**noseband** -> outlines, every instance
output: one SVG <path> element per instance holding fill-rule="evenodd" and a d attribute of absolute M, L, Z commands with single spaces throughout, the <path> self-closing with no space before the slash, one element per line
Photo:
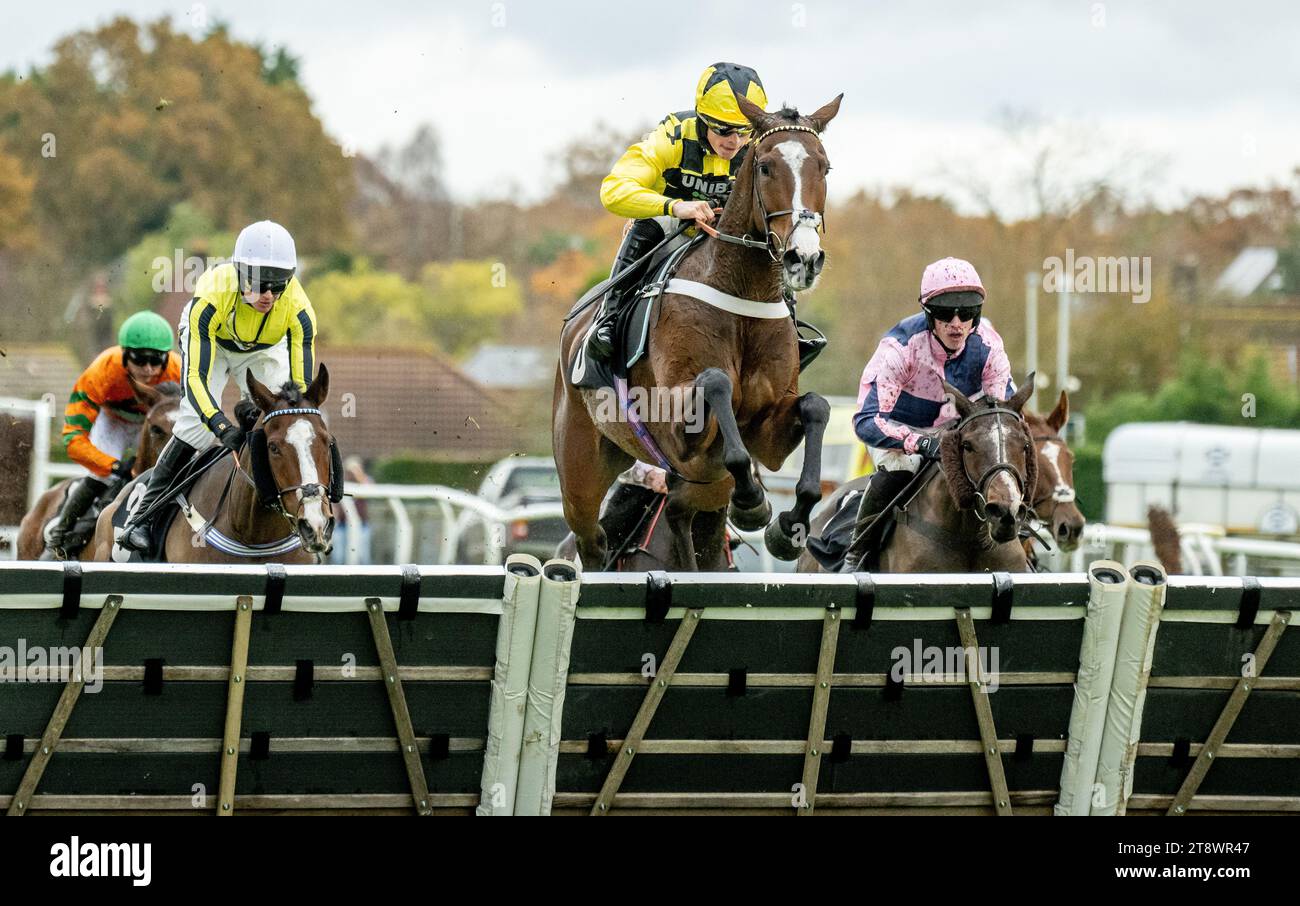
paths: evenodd
<path fill-rule="evenodd" d="M 279 489 L 270 470 L 266 455 L 266 444 L 264 432 L 260 430 L 251 433 L 258 436 L 257 440 L 250 441 L 252 465 L 254 473 L 254 485 L 263 499 L 263 503 L 291 522 L 294 520 L 283 506 L 283 496 L 294 491 L 302 491 L 302 502 L 318 497 L 333 499 L 327 489 L 334 487 L 334 457 L 331 456 L 329 483 L 325 485 L 318 483 L 306 483 Z M 263 424 L 276 417 L 294 415 L 312 415 L 323 418 L 323 414 L 319 409 L 311 407 L 293 407 L 270 411 L 262 419 Z"/>
<path fill-rule="evenodd" d="M 980 523 L 987 523 L 987 498 L 985 491 L 992 478 L 1002 471 L 1011 475 L 1023 500 L 1026 496 L 1026 478 L 1009 461 L 999 461 L 985 471 L 976 482 L 972 479 L 966 466 L 964 451 L 959 447 L 962 472 L 966 480 L 974 488 L 975 494 L 973 509 Z M 988 416 L 1010 415 L 1023 425 L 1023 418 L 1019 412 L 1002 407 L 994 407 L 973 413 L 967 416 L 953 429 L 959 436 L 965 427 L 977 419 Z M 1037 455 L 1036 449 L 1032 455 Z"/>
<path fill-rule="evenodd" d="M 788 237 L 783 239 L 770 229 L 772 219 L 786 215 L 795 215 L 790 235 L 801 225 L 809 225 L 824 235 L 824 215 L 805 208 L 795 212 L 793 208 L 768 213 L 758 189 L 757 152 L 759 144 L 771 135 L 781 132 L 804 132 L 814 135 L 820 143 L 820 134 L 811 127 L 793 124 L 775 126 L 755 138 L 749 164 L 751 170 L 752 204 L 761 214 L 765 235 L 762 240 L 752 239 L 748 233 L 738 236 L 722 233 L 707 224 L 702 224 L 701 229 L 713 238 L 747 247 L 766 250 L 773 262 L 778 262 L 787 250 Z"/>

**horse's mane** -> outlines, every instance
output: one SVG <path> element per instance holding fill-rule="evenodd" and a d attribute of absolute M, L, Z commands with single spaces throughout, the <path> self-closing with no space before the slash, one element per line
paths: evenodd
<path fill-rule="evenodd" d="M 285 382 L 276 394 L 277 401 L 292 405 L 300 405 L 305 401 L 301 390 L 296 383 L 291 380 Z"/>
<path fill-rule="evenodd" d="M 784 120 L 795 125 L 804 119 L 797 109 L 784 104 L 781 109 L 771 114 L 771 118 L 775 120 Z"/>
<path fill-rule="evenodd" d="M 152 386 L 152 389 L 165 396 L 178 398 L 182 396 L 183 392 L 179 383 L 174 381 L 167 381 Z"/>

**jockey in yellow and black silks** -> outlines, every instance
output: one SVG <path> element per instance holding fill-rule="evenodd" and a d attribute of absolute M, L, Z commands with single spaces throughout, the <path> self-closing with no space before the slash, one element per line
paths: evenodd
<path fill-rule="evenodd" d="M 247 373 L 274 392 L 291 380 L 304 391 L 314 376 L 316 317 L 306 293 L 296 276 L 297 260 L 295 242 L 285 227 L 271 221 L 262 221 L 246 227 L 237 238 L 232 260 L 201 275 L 194 296 L 182 313 L 179 328 L 184 396 L 172 435 L 150 477 L 147 490 L 118 542 L 123 549 L 148 552 L 151 545 L 148 529 L 149 510 L 196 451 L 218 443 L 238 452 L 244 441 L 243 431 L 219 408 L 223 389 L 231 379 L 245 395 Z"/>
<path fill-rule="evenodd" d="M 642 257 L 685 219 L 707 224 L 715 218 L 713 208 L 724 206 L 743 160 L 753 128 L 741 112 L 736 97 L 742 95 L 763 109 L 768 101 L 761 80 L 752 68 L 732 63 L 717 63 L 707 68 L 698 81 L 693 110 L 669 114 L 645 138 L 628 149 L 601 183 L 601 200 L 607 211 L 632 221 L 626 231 L 610 276 L 618 273 Z M 607 293 L 587 343 L 587 353 L 606 362 L 612 351 L 612 331 L 615 317 L 624 299 L 634 294 L 625 286 Z"/>

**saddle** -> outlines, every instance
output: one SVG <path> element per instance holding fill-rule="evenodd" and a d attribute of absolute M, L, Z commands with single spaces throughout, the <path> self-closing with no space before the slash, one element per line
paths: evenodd
<path fill-rule="evenodd" d="M 859 529 L 856 516 L 865 490 L 848 493 L 840 502 L 839 508 L 824 527 L 820 535 L 808 539 L 807 549 L 816 561 L 825 569 L 832 572 L 841 572 Z M 857 549 L 866 551 L 859 570 L 869 572 L 878 570 L 880 556 L 898 525 L 909 518 L 907 507 L 915 495 L 937 471 L 937 465 L 932 463 L 922 466 L 897 496 L 896 500 L 903 501 L 880 513 L 866 529 L 866 536 L 858 541 Z"/>
<path fill-rule="evenodd" d="M 112 562 L 128 563 L 165 563 L 165 540 L 173 522 L 181 511 L 176 498 L 190 490 L 201 475 L 214 460 L 225 454 L 225 447 L 214 445 L 198 454 L 191 463 L 183 479 L 170 496 L 159 504 L 160 508 L 151 521 L 149 527 L 152 550 L 156 553 L 152 559 L 138 552 L 125 550 L 117 544 L 127 522 L 138 506 L 145 493 L 153 469 L 147 470 L 127 485 L 124 504 L 115 511 L 112 518 L 114 543 L 111 550 Z"/>
<path fill-rule="evenodd" d="M 633 267 L 595 286 L 576 303 L 569 317 L 611 290 L 632 282 L 638 284 L 626 290 L 632 300 L 623 306 L 614 324 L 612 335 L 615 353 L 607 364 L 586 358 L 585 342 L 576 343 L 573 356 L 568 365 L 571 380 L 575 387 L 590 389 L 613 388 L 617 378 L 626 377 L 629 370 L 644 354 L 647 348 L 652 307 L 688 252 L 705 238 L 702 234 L 674 249 L 662 249 L 653 254 L 645 266 Z"/>

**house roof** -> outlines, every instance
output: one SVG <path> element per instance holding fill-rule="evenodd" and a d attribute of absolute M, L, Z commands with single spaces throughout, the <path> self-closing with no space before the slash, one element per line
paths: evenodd
<path fill-rule="evenodd" d="M 1224 293 L 1235 298 L 1245 298 L 1262 289 L 1281 289 L 1278 272 L 1279 249 L 1268 247 L 1248 247 L 1243 249 L 1218 278 L 1214 288 L 1216 292 Z"/>
<path fill-rule="evenodd" d="M 76 381 L 83 369 L 70 349 L 60 344 L 8 346 L 0 357 L 0 397 L 38 400 L 47 394 L 52 394 L 55 419 L 61 420 L 66 403 Z"/>
<path fill-rule="evenodd" d="M 482 387 L 441 356 L 417 351 L 359 347 L 328 348 L 322 344 L 317 350 L 317 360 L 328 366 L 331 386 L 324 410 L 344 455 L 353 454 L 368 458 L 415 451 L 445 461 L 490 461 L 515 451 L 517 431 L 513 427 L 509 403 Z"/>
<path fill-rule="evenodd" d="M 517 345 L 483 344 L 475 350 L 463 367 L 465 374 L 485 387 L 508 390 L 533 388 L 547 385 L 552 380 L 555 364 L 555 351 L 548 347 Z"/>

